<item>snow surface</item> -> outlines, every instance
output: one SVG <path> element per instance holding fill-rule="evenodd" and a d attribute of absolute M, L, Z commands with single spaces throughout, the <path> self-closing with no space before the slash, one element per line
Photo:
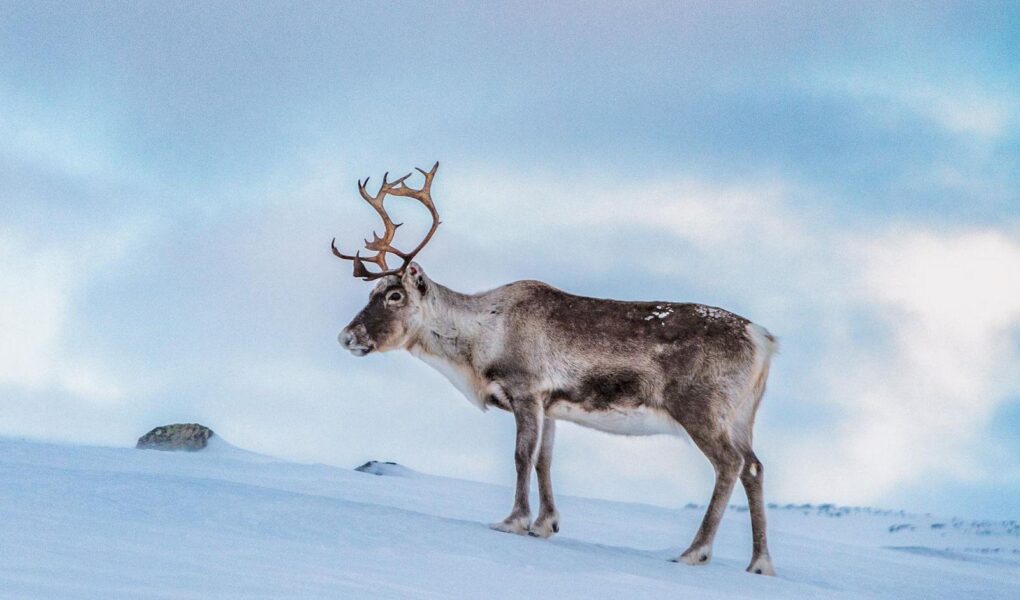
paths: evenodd
<path fill-rule="evenodd" d="M 779 576 L 771 578 L 744 573 L 751 544 L 746 510 L 731 506 L 722 523 L 712 564 L 697 568 L 668 561 L 683 550 L 701 520 L 701 506 L 673 509 L 560 496 L 561 533 L 549 541 L 494 532 L 485 525 L 505 516 L 511 506 L 511 489 L 421 474 L 405 469 L 381 470 L 382 476 L 326 466 L 291 463 L 243 451 L 214 438 L 206 451 L 186 453 L 59 445 L 0 439 L 0 598 L 618 598 L 1020 598 L 1020 526 L 1015 522 L 985 522 L 830 506 L 773 507 L 769 512 L 772 553 Z"/>

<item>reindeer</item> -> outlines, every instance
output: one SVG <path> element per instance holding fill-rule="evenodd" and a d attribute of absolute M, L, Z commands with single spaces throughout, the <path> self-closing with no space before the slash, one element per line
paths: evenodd
<path fill-rule="evenodd" d="M 375 282 L 368 303 L 339 335 L 339 343 L 357 357 L 402 348 L 440 371 L 481 411 L 493 407 L 511 413 L 516 421 L 516 488 L 512 511 L 505 519 L 489 526 L 498 531 L 547 538 L 560 530 L 550 475 L 556 422 L 561 419 L 614 434 L 688 436 L 712 463 L 717 477 L 706 513 L 692 543 L 675 561 L 701 566 L 710 562 L 714 537 L 737 478 L 743 484 L 749 504 L 753 543 L 750 573 L 775 574 L 767 546 L 763 488 L 763 467 L 752 448 L 752 427 L 765 387 L 776 340 L 766 329 L 723 309 L 693 303 L 616 301 L 572 295 L 539 281 L 519 281 L 478 294 L 462 294 L 431 280 L 414 258 L 430 240 L 441 223 L 430 193 L 439 162 L 429 171 L 418 169 L 425 181 L 418 190 L 404 184 L 411 173 L 389 183 L 386 174 L 375 197 L 367 191 L 368 180 L 357 182 L 360 194 L 383 220 L 384 234 L 364 243 L 371 256 L 345 255 L 332 243 L 335 256 L 353 262 L 353 276 Z M 400 196 L 419 201 L 432 215 L 431 229 L 414 249 L 405 253 L 392 245 L 397 228 L 382 205 L 387 196 Z M 531 469 L 537 472 L 540 506 L 537 518 L 532 522 L 529 495 Z M 388 268 L 387 254 L 400 259 L 400 267 Z"/>

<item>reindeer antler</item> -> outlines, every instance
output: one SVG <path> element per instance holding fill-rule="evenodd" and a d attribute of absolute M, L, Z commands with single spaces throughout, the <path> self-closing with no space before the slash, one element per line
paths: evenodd
<path fill-rule="evenodd" d="M 418 252 L 428 243 L 441 222 L 430 195 L 430 188 L 439 165 L 437 161 L 431 170 L 427 172 L 419 168 L 415 169 L 425 176 L 424 185 L 419 189 L 410 188 L 404 183 L 410 173 L 392 182 L 387 182 L 388 172 L 384 175 L 383 182 L 378 193 L 373 198 L 367 191 L 368 177 L 364 182 L 358 181 L 359 191 L 364 200 L 372 206 L 383 221 L 384 233 L 381 238 L 374 230 L 372 241 L 365 240 L 365 249 L 376 252 L 374 256 L 360 257 L 360 251 L 353 256 L 345 255 L 337 249 L 334 238 L 332 244 L 332 251 L 338 258 L 354 261 L 354 275 L 368 282 L 388 275 L 402 274 Z M 428 209 L 433 219 L 432 226 L 422 241 L 412 251 L 405 253 L 391 245 L 397 229 L 403 224 L 393 222 L 384 208 L 383 203 L 387 195 L 402 196 L 416 199 Z M 390 270 L 386 262 L 386 254 L 392 254 L 402 259 L 403 263 L 399 269 Z M 379 268 L 378 272 L 369 271 L 364 262 L 374 263 Z"/>

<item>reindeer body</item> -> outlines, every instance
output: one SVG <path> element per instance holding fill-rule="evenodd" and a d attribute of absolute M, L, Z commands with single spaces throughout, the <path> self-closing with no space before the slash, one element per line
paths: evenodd
<path fill-rule="evenodd" d="M 725 310 L 698 304 L 663 302 L 625 302 L 572 295 L 537 281 L 520 281 L 475 295 L 461 294 L 432 281 L 412 258 L 418 250 L 405 254 L 389 246 L 397 226 L 384 216 L 388 234 L 365 244 L 380 253 L 369 259 L 335 253 L 354 262 L 356 275 L 378 280 L 367 305 L 340 334 L 340 343 L 356 355 L 403 348 L 443 373 L 471 402 L 483 410 L 493 407 L 513 413 L 517 428 L 515 455 L 517 482 L 514 505 L 509 517 L 491 526 L 499 531 L 548 537 L 559 530 L 550 474 L 556 420 L 564 420 L 607 432 L 628 435 L 666 434 L 690 437 L 716 469 L 716 482 L 706 515 L 690 547 L 677 560 L 693 565 L 710 561 L 712 541 L 735 482 L 739 477 L 747 494 L 752 523 L 753 553 L 749 572 L 775 574 L 767 548 L 762 487 L 763 468 L 752 450 L 752 429 L 776 345 L 773 336 L 763 328 Z M 429 208 L 435 218 L 430 237 L 439 223 L 428 192 L 436 167 L 432 168 L 421 191 L 386 183 L 374 199 L 358 184 L 363 196 L 381 214 L 384 193 L 415 197 Z M 529 496 L 531 470 L 537 471 L 541 504 L 538 517 L 532 523 Z M 396 254 L 405 260 L 403 268 L 388 271 L 383 252 Z M 383 271 L 369 274 L 361 260 L 375 262 Z"/>
<path fill-rule="evenodd" d="M 766 330 L 728 311 L 703 305 L 662 302 L 620 302 L 572 295 L 537 281 L 521 281 L 476 295 L 462 295 L 432 282 L 435 293 L 428 297 L 416 332 L 405 348 L 447 377 L 473 404 L 484 410 L 490 407 L 510 410 L 513 391 L 540 395 L 546 416 L 613 433 L 627 435 L 671 434 L 688 437 L 687 426 L 703 429 L 694 421 L 731 420 L 742 429 L 750 429 L 757 400 L 753 386 L 766 374 L 774 340 Z M 703 401 L 714 396 L 734 401 L 708 404 Z"/>

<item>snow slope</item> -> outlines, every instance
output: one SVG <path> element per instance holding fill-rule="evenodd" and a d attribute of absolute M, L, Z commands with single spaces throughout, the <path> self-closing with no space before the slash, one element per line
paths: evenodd
<path fill-rule="evenodd" d="M 562 532 L 549 541 L 494 532 L 485 525 L 506 515 L 513 495 L 507 488 L 418 474 L 408 469 L 380 469 L 383 476 L 318 465 L 293 464 L 239 450 L 219 441 L 202 453 L 171 453 L 120 448 L 79 447 L 0 439 L 0 598 L 507 598 L 530 597 L 571 598 L 1020 598 L 1020 526 L 1015 522 L 973 522 L 899 513 L 831 507 L 773 507 L 769 514 L 773 555 L 780 576 L 769 578 L 744 573 L 750 547 L 747 511 L 732 507 L 723 521 L 711 566 L 695 568 L 670 562 L 692 537 L 703 511 L 692 505 L 678 510 L 561 496 Z"/>

